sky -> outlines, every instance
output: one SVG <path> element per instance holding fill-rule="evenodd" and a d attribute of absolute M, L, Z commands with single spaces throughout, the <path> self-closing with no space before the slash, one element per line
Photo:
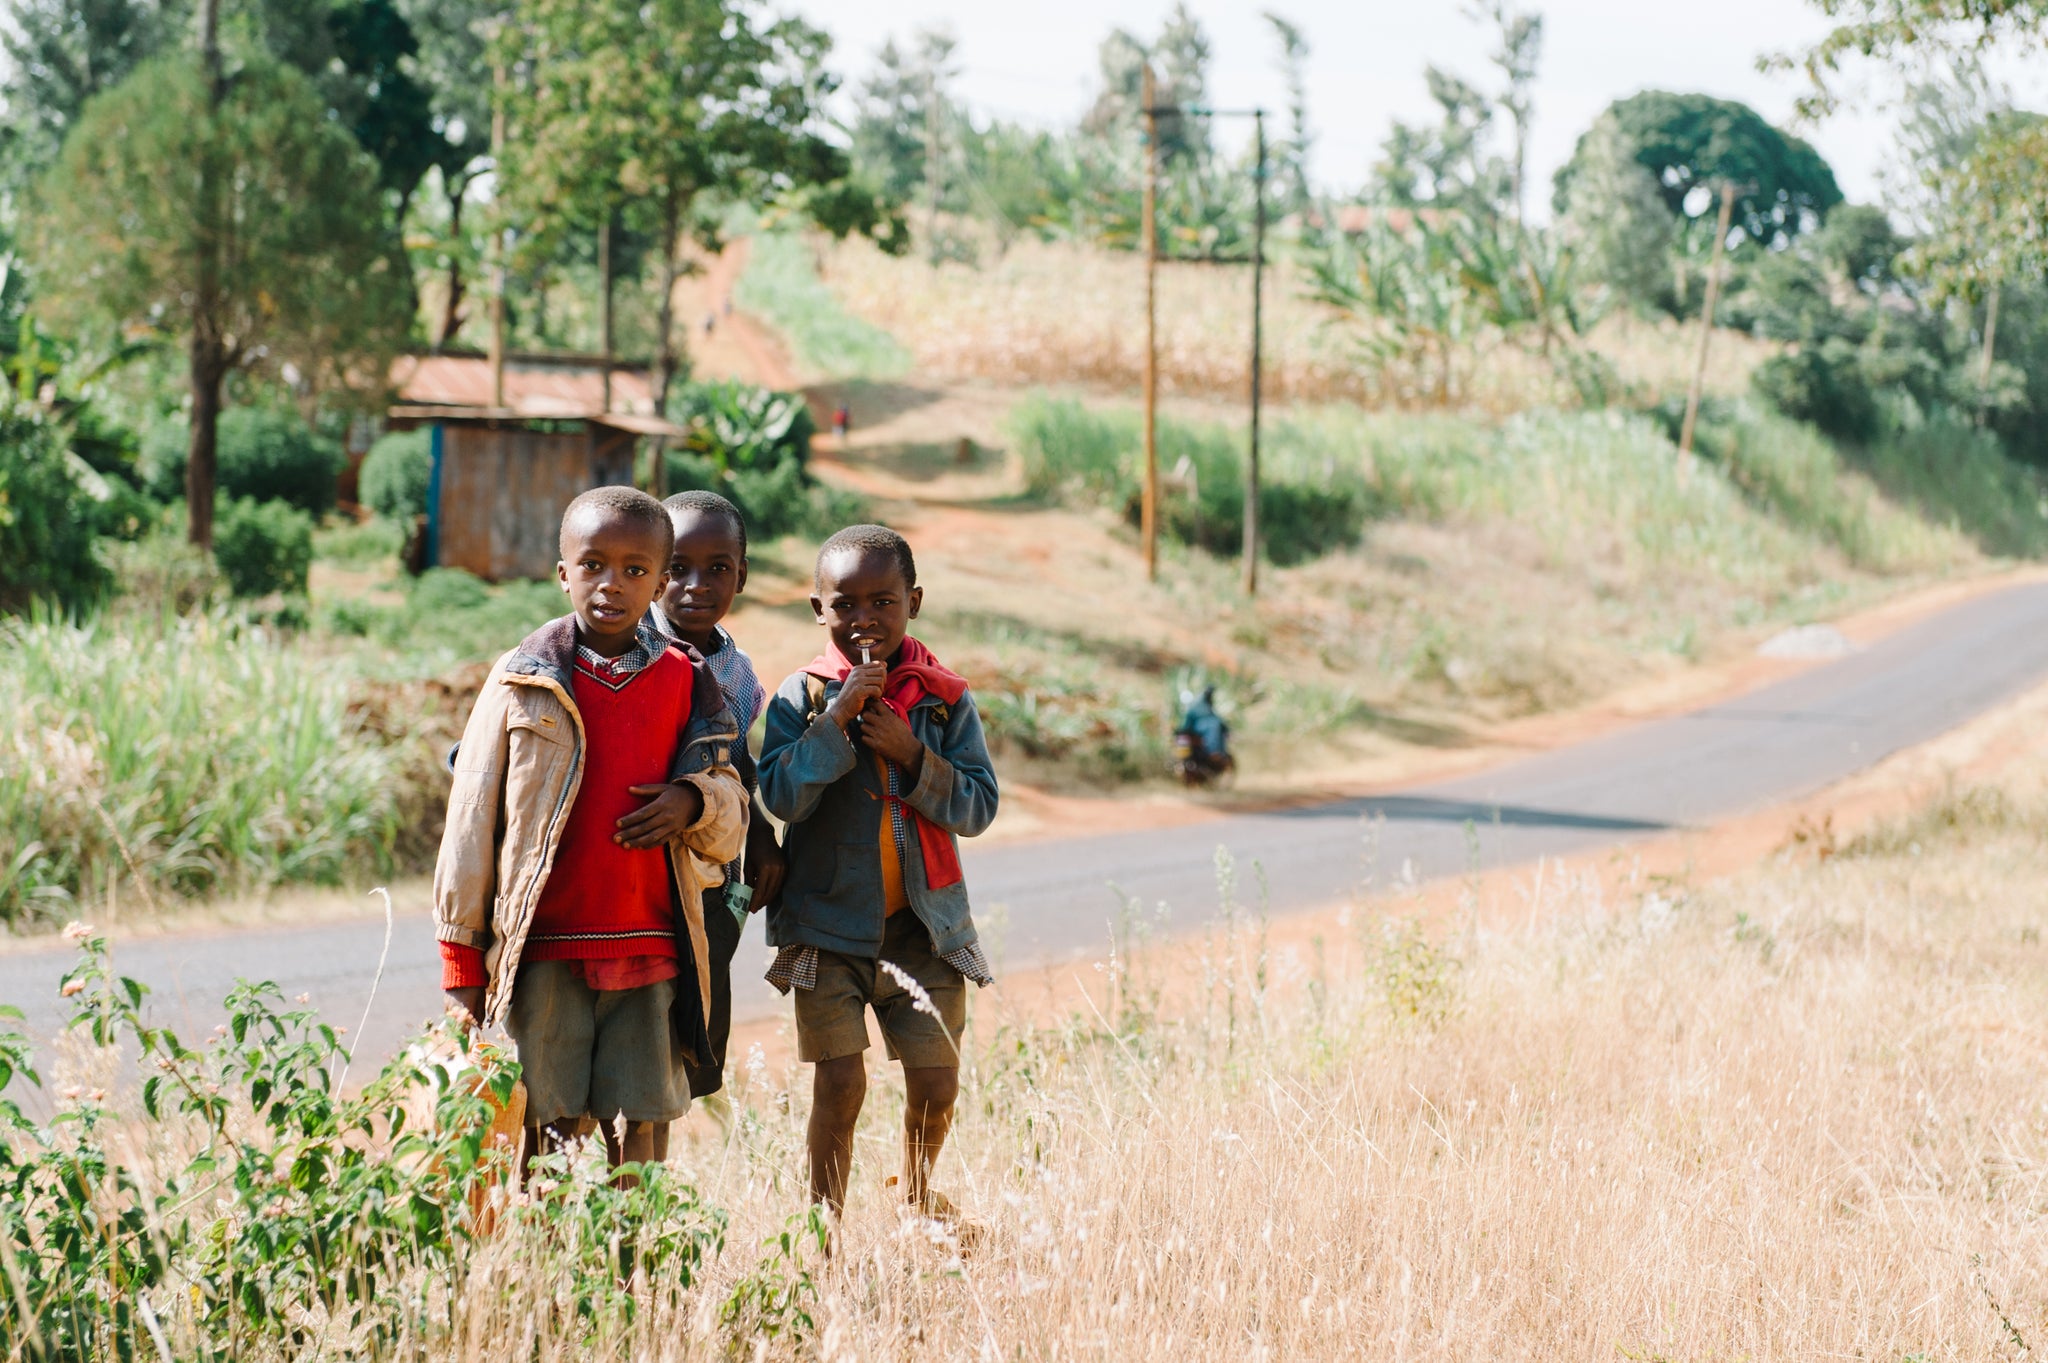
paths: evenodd
<path fill-rule="evenodd" d="M 1273 7 L 1304 30 L 1312 48 L 1308 74 L 1313 148 L 1311 172 L 1321 190 L 1343 192 L 1363 185 L 1391 120 L 1429 121 L 1432 109 L 1421 73 L 1432 62 L 1486 88 L 1498 80 L 1485 59 L 1491 40 L 1454 0 L 1188 0 L 1212 42 L 1211 102 L 1218 107 L 1259 104 L 1278 112 L 1286 102 L 1275 62 L 1276 44 L 1260 14 Z M 1611 101 L 1648 88 L 1704 92 L 1749 103 L 1772 121 L 1789 127 L 1803 76 L 1759 72 L 1759 55 L 1803 50 L 1825 32 L 1826 23 L 1811 4 L 1794 0 L 1523 0 L 1546 18 L 1545 48 L 1535 96 L 1530 172 L 1532 216 L 1547 209 L 1549 177 L 1568 158 L 1578 137 Z M 974 112 L 1045 127 L 1069 126 L 1085 110 L 1095 86 L 1097 45 L 1113 26 L 1122 26 L 1150 41 L 1171 7 L 1169 0 L 787 0 L 788 7 L 835 35 L 834 67 L 853 84 L 870 68 L 881 43 L 928 25 L 947 25 L 959 40 L 957 94 Z M 1892 137 L 1881 74 L 1858 75 L 1857 107 L 1817 125 L 1794 127 L 1827 157 L 1851 201 L 1880 202 Z"/>

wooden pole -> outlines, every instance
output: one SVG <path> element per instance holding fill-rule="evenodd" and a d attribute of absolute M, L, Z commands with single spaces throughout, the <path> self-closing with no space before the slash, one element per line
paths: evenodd
<path fill-rule="evenodd" d="M 608 210 L 600 229 L 598 249 L 602 294 L 602 411 L 608 413 L 612 411 L 615 332 L 614 323 L 614 297 L 615 287 L 612 254 L 613 223 L 611 214 Z"/>
<path fill-rule="evenodd" d="M 505 407 L 506 296 L 508 275 L 504 224 L 499 220 L 494 223 L 491 240 L 494 262 L 491 356 L 493 407 L 501 409 Z M 502 156 L 505 140 L 505 107 L 507 75 L 502 59 L 494 66 L 494 92 L 491 129 L 491 149 L 493 164 L 494 219 L 504 193 Z"/>
<path fill-rule="evenodd" d="M 1995 344 L 1999 319 L 2002 285 L 1994 283 L 1988 296 L 1980 366 L 1980 386 L 1988 392 L 1995 360 Z"/>
<path fill-rule="evenodd" d="M 1158 526 L 1158 479 L 1156 429 L 1157 401 L 1157 336 L 1156 275 L 1157 271 L 1156 184 L 1158 172 L 1156 94 L 1155 76 L 1149 61 L 1144 65 L 1141 85 L 1145 127 L 1145 169 L 1140 228 L 1144 255 L 1146 340 L 1143 386 L 1143 439 L 1144 469 L 1141 514 L 1141 526 L 1147 580 L 1157 579 Z"/>
<path fill-rule="evenodd" d="M 937 91 L 937 62 L 933 61 L 927 65 L 925 86 L 926 108 L 925 148 L 927 204 L 927 261 L 935 268 L 940 262 L 940 247 L 938 229 L 941 196 L 940 161 L 940 116 Z"/>
<path fill-rule="evenodd" d="M 1260 547 L 1258 514 L 1260 490 L 1260 450 L 1262 383 L 1262 339 L 1263 251 L 1266 221 L 1267 148 L 1261 109 L 1253 113 L 1255 137 L 1255 208 L 1252 259 L 1253 304 L 1250 373 L 1250 428 L 1245 480 L 1243 563 L 1243 589 L 1248 598 L 1257 594 Z"/>
<path fill-rule="evenodd" d="M 1731 224 L 1736 189 L 1732 180 L 1722 184 L 1716 233 L 1712 248 L 1709 273 L 1693 373 L 1680 439 L 1680 456 L 1689 459 L 1692 454 L 1698 414 L 1701 402 L 1710 340 L 1719 291 L 1722 260 Z"/>

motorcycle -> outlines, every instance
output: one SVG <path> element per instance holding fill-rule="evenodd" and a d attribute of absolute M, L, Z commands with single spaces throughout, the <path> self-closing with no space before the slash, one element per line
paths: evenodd
<path fill-rule="evenodd" d="M 1227 784 L 1235 771 L 1234 758 L 1226 751 L 1211 753 L 1196 733 L 1182 728 L 1174 737 L 1173 771 L 1183 784 L 1191 788 Z"/>
<path fill-rule="evenodd" d="M 1181 692 L 1182 716 L 1174 735 L 1175 751 L 1173 769 L 1183 784 L 1191 788 L 1226 783 L 1234 773 L 1235 763 L 1228 750 L 1229 727 L 1217 709 L 1215 687 L 1204 687 L 1199 694 L 1190 689 Z"/>

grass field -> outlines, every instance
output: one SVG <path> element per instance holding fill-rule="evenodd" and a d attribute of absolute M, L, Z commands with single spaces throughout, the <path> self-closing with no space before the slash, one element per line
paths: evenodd
<path fill-rule="evenodd" d="M 999 256 L 985 250 L 979 267 L 889 256 L 858 240 L 817 247 L 825 285 L 842 310 L 895 336 L 915 359 L 915 373 L 932 378 L 977 379 L 1010 385 L 1076 385 L 1133 393 L 1143 378 L 1144 282 L 1140 258 L 1066 243 L 1020 242 Z M 1243 401 L 1249 388 L 1250 281 L 1243 269 L 1170 264 L 1160 268 L 1158 313 L 1161 387 L 1170 394 Z M 1283 254 L 1269 273 L 1265 301 L 1265 393 L 1271 402 L 1347 401 L 1409 405 L 1397 376 L 1376 375 L 1328 310 L 1308 296 L 1307 279 Z M 1534 407 L 1576 403 L 1574 390 L 1555 367 L 1512 347 L 1486 344 L 1458 357 L 1460 406 L 1498 416 Z M 1653 397 L 1682 391 L 1692 372 L 1695 332 L 1616 317 L 1593 332 L 1587 348 L 1610 364 L 1622 390 Z M 1746 390 L 1750 370 L 1773 349 L 1746 336 L 1723 334 L 1710 355 L 1708 392 L 1733 396 Z"/>
<path fill-rule="evenodd" d="M 1398 884 L 1368 891 L 1312 941 L 1276 939 L 1257 907 L 1255 868 L 1231 867 L 1234 926 L 1193 944 L 1162 946 L 1155 914 L 1136 914 L 1076 969 L 1094 1002 L 1068 1015 L 1002 989 L 974 1004 L 961 1118 L 938 1182 L 988 1223 L 970 1254 L 941 1226 L 892 1211 L 881 1178 L 893 1170 L 902 1090 L 878 1061 L 837 1257 L 826 1261 L 801 1217 L 802 1073 L 740 1058 L 727 1102 L 688 1121 L 668 1176 L 631 1197 L 606 1192 L 589 1164 L 549 1174 L 532 1209 L 506 1207 L 497 1235 L 395 1229 L 366 1206 L 356 1234 L 379 1246 L 380 1291 L 324 1304 L 301 1271 L 304 1233 L 344 1191 L 251 1177 L 279 1250 L 248 1262 L 204 1249 L 254 1214 L 253 1202 L 178 1203 L 170 1260 L 212 1284 L 234 1267 L 281 1294 L 254 1308 L 159 1291 L 155 1309 L 180 1354 L 241 1327 L 247 1356 L 284 1356 L 291 1329 L 330 1352 L 455 1359 L 513 1339 L 524 1356 L 550 1358 L 1273 1357 L 1976 1359 L 2025 1356 L 2048 1331 L 2042 1224 L 2048 1133 L 2038 1086 L 2048 994 L 2048 813 L 2035 790 L 1963 789 L 1822 859 L 1781 859 L 1724 883 L 1534 871 L 1422 916 Z M 91 1111 L 81 1148 L 121 1150 L 133 1193 L 106 1181 L 97 1217 L 172 1185 L 193 1135 L 173 1120 L 139 1144 L 107 1124 L 108 1061 L 74 1051 L 59 1105 Z M 433 1190 L 436 1174 L 344 1161 L 351 1178 Z M 622 1291 L 614 1278 L 621 1237 L 660 1270 Z M 311 1129 L 274 1137 L 279 1158 L 341 1141 Z M 246 1121 L 245 1165 L 274 1140 Z M 86 1285 L 51 1273 L 35 1289 L 63 1293 Z"/>

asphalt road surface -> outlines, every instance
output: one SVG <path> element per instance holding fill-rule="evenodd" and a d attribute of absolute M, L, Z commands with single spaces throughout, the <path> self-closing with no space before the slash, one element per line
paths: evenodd
<path fill-rule="evenodd" d="M 1163 902 L 1175 928 L 1196 928 L 1219 915 L 1215 850 L 1227 846 L 1238 868 L 1241 903 L 1254 897 L 1260 868 L 1274 914 L 1326 906 L 1373 877 L 1382 884 L 1404 872 L 1425 879 L 1586 850 L 1729 816 L 1816 790 L 1937 735 L 2048 678 L 2048 583 L 2003 589 L 1939 613 L 1865 650 L 1728 702 L 1452 780 L 1382 795 L 1154 830 L 965 850 L 965 869 L 985 932 L 993 928 L 998 968 L 1021 969 L 1104 949 L 1124 896 L 1135 897 L 1149 916 Z M 354 1027 L 364 1012 L 385 929 L 374 921 L 199 934 L 121 944 L 117 967 L 151 986 L 150 1017 L 195 1038 L 221 1019 L 220 1001 L 237 978 L 275 980 L 289 997 L 306 992 L 330 1021 Z M 379 1057 L 440 1009 L 437 959 L 427 918 L 409 914 L 398 919 L 386 971 L 359 1044 Z M 62 1023 L 56 985 L 72 954 L 57 947 L 0 956 L 0 1000 L 25 1009 L 33 1035 L 46 1041 Z M 764 1017 L 786 1006 L 759 977 L 768 953 L 756 924 L 735 963 L 736 1019 Z"/>

